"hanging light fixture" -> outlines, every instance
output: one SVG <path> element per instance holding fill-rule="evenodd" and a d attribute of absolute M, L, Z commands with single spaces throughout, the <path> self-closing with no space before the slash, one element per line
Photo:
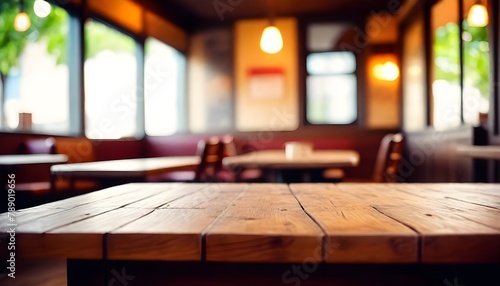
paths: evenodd
<path fill-rule="evenodd" d="M 14 29 L 20 32 L 23 32 L 29 29 L 31 23 L 30 22 L 29 16 L 27 14 L 24 10 L 24 0 L 20 0 L 20 7 L 19 12 L 16 16 L 14 22 Z"/>
<path fill-rule="evenodd" d="M 51 4 L 43 0 L 35 0 L 33 8 L 36 15 L 41 18 L 45 18 L 46 17 L 50 14 L 51 10 Z"/>
<path fill-rule="evenodd" d="M 488 23 L 489 20 L 487 8 L 479 1 L 478 1 L 470 8 L 467 19 L 468 24 L 472 27 L 484 27 L 489 24 Z"/>
<path fill-rule="evenodd" d="M 283 41 L 282 36 L 280 31 L 274 24 L 274 7 L 271 7 L 270 11 L 269 24 L 263 31 L 262 36 L 260 42 L 260 46 L 263 51 L 270 54 L 275 54 L 282 50 L 283 46 Z"/>

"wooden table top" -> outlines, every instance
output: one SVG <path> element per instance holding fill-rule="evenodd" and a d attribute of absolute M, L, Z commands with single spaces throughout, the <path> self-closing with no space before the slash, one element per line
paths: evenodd
<path fill-rule="evenodd" d="M 142 177 L 161 173 L 169 171 L 190 170 L 194 169 L 200 162 L 200 156 L 174 156 L 170 157 L 164 157 L 146 158 L 130 159 L 103 161 L 79 163 L 55 165 L 50 168 L 53 175 L 63 175 L 75 177 L 86 177 L 103 178 L 110 177 L 114 178 L 135 177 Z"/>
<path fill-rule="evenodd" d="M 13 219 L 5 213 L 1 215 L 1 232 L 16 227 L 16 256 L 47 258 L 51 257 L 85 259 L 241 262 L 302 262 L 311 259 L 332 263 L 500 263 L 500 184 L 356 184 L 352 183 L 326 184 L 199 184 L 174 183 L 135 183 L 115 187 L 19 211 Z"/>
<path fill-rule="evenodd" d="M 223 159 L 223 165 L 230 167 L 261 168 L 282 169 L 311 168 L 351 167 L 359 165 L 359 156 L 358 152 L 351 150 L 317 150 L 307 156 L 291 159 L 292 160 L 286 158 L 284 150 L 262 150 L 241 155 L 228 157 Z"/>
<path fill-rule="evenodd" d="M 63 163 L 68 161 L 68 157 L 66 155 L 58 154 L 18 154 L 14 155 L 0 155 L 0 166 L 12 166 L 21 165 L 42 164 L 54 164 Z"/>
<path fill-rule="evenodd" d="M 478 146 L 464 145 L 460 145 L 462 146 L 458 146 L 456 150 L 459 155 L 467 156 L 480 159 L 493 159 L 500 160 L 500 146 Z"/>

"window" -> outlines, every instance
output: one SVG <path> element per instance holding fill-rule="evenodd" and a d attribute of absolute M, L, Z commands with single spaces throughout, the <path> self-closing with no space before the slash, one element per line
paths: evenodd
<path fill-rule="evenodd" d="M 465 19 L 462 24 L 463 31 L 462 35 L 463 47 L 463 71 L 464 75 L 463 90 L 463 110 L 464 122 L 476 126 L 486 120 L 486 116 L 489 112 L 490 92 L 490 63 L 489 44 L 488 25 L 481 27 L 473 27 Z M 470 9 L 475 2 L 471 1 L 463 1 L 464 5 L 464 18 L 467 19 L 467 15 Z M 486 0 L 482 4 L 489 6 Z"/>
<path fill-rule="evenodd" d="M 85 63 L 84 67 L 85 79 L 84 85 L 85 89 L 85 133 L 88 138 L 97 139 L 115 139 L 142 135 L 138 117 L 139 99 L 138 95 L 142 88 L 138 84 L 138 46 L 135 40 L 129 36 L 95 20 L 88 20 L 85 24 L 84 30 L 85 36 Z"/>
<path fill-rule="evenodd" d="M 26 11 L 30 19 L 31 25 L 27 31 L 19 32 L 14 29 L 14 19 L 18 12 L 18 3 L 14 1 L 1 1 L 0 6 L 0 69 L 1 86 L 0 95 L 0 128 L 4 130 L 13 130 L 43 133 L 60 134 L 65 134 L 78 131 L 73 128 L 76 124 L 70 120 L 70 101 L 77 97 L 76 93 L 70 96 L 70 65 L 67 61 L 67 54 L 72 52 L 71 45 L 75 44 L 69 33 L 71 16 L 65 10 L 57 6 L 52 5 L 48 15 L 43 18 L 37 16 L 33 10 L 34 0 L 25 0 Z"/>
<path fill-rule="evenodd" d="M 161 136 L 170 135 L 185 128 L 183 124 L 186 120 L 184 97 L 185 73 L 186 59 L 184 55 L 173 48 L 153 38 L 147 38 L 145 45 L 146 56 L 145 65 L 145 76 L 144 81 L 145 89 L 145 130 L 147 135 L 154 136 Z"/>
<path fill-rule="evenodd" d="M 357 92 L 356 59 L 354 52 L 350 51 L 338 51 L 348 44 L 342 39 L 350 26 L 343 24 L 313 24 L 308 27 L 308 32 L 307 47 L 310 52 L 307 56 L 306 61 L 306 69 L 307 73 L 306 86 L 306 117 L 308 122 L 314 124 L 350 124 L 356 121 L 357 117 Z"/>
<path fill-rule="evenodd" d="M 431 17 L 433 45 L 432 54 L 432 80 L 431 85 L 432 89 L 431 106 L 432 126 L 437 130 L 444 130 L 460 126 L 462 122 L 461 115 L 461 100 L 460 49 L 460 30 L 458 25 L 459 19 L 458 11 L 459 9 L 457 0 L 446 0 L 435 4 L 432 8 Z"/>
<path fill-rule="evenodd" d="M 426 77 L 424 66 L 426 65 L 425 56 L 425 49 L 421 48 L 425 45 L 424 36 L 425 24 L 424 24 L 422 12 L 418 12 L 418 16 L 403 25 L 402 42 L 403 47 L 402 58 L 402 90 L 403 108 L 402 112 L 403 120 L 403 129 L 408 132 L 418 131 L 426 128 L 427 124 Z"/>

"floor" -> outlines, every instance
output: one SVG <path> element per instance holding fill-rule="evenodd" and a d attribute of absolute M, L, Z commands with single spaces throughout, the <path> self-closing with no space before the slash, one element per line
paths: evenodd
<path fill-rule="evenodd" d="M 18 286 L 31 286 L 35 285 L 40 286 L 54 286 L 67 285 L 66 280 L 66 260 L 55 260 L 39 259 L 35 260 L 31 259 L 29 260 L 16 261 L 16 268 L 15 279 L 7 276 L 8 272 L 4 271 L 0 272 L 0 285 L 5 286 L 9 286 L 13 285 Z"/>

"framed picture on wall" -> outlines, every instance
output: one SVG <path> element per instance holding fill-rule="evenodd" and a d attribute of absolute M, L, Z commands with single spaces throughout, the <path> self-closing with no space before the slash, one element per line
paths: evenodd
<path fill-rule="evenodd" d="M 284 72 L 282 68 L 253 68 L 248 71 L 249 92 L 249 96 L 254 99 L 279 99 L 284 97 L 285 93 L 285 79 Z"/>

